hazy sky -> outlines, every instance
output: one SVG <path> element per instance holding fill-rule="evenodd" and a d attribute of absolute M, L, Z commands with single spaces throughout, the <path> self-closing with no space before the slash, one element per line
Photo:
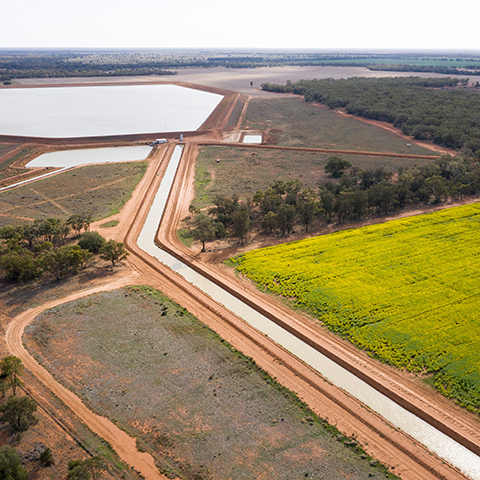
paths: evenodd
<path fill-rule="evenodd" d="M 478 33 L 479 0 L 466 0 L 447 4 L 432 0 L 403 0 L 399 1 L 379 0 L 282 0 L 272 1 L 186 0 L 182 2 L 145 0 L 0 0 L 0 16 L 2 23 L 0 30 L 0 47 L 149 47 L 278 48 L 383 48 L 418 49 L 480 49 L 480 37 Z"/>

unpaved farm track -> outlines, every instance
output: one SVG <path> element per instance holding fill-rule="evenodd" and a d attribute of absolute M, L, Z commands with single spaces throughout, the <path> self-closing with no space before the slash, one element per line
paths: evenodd
<path fill-rule="evenodd" d="M 262 149 L 279 150 L 303 152 L 337 154 L 367 156 L 383 157 L 404 158 L 419 159 L 436 160 L 439 156 L 433 155 L 403 154 L 386 152 L 347 150 L 329 149 L 310 147 L 294 147 L 274 145 L 251 144 L 220 142 L 213 142 L 201 141 L 198 145 L 205 146 L 227 146 L 239 148 Z"/>
<path fill-rule="evenodd" d="M 140 283 L 160 289 L 210 327 L 236 348 L 254 359 L 257 364 L 286 387 L 297 393 L 312 409 L 347 435 L 356 437 L 370 454 L 395 470 L 402 478 L 412 480 L 453 479 L 466 479 L 464 475 L 343 391 L 326 381 L 315 371 L 178 275 L 139 248 L 136 242 L 174 147 L 171 143 L 157 149 L 149 161 L 147 172 L 127 204 L 117 218 L 121 220 L 118 226 L 109 230 L 109 236 L 126 243 L 131 253 L 128 262 L 136 273 L 95 288 L 81 291 L 55 302 L 50 302 L 21 314 L 12 321 L 6 332 L 7 349 L 22 359 L 27 368 L 68 405 L 93 431 L 107 440 L 123 460 L 149 479 L 164 478 L 154 466 L 152 457 L 136 450 L 135 441 L 106 419 L 88 410 L 79 398 L 56 382 L 50 374 L 32 358 L 22 345 L 22 336 L 25 326 L 45 309 L 95 293 Z M 300 315 L 259 292 L 248 282 L 237 278 L 220 266 L 207 266 L 178 242 L 176 235 L 179 220 L 184 213 L 195 168 L 195 158 L 199 148 L 193 141 L 203 141 L 202 135 L 209 132 L 192 132 L 187 141 L 157 240 L 167 251 L 246 301 L 289 330 L 313 343 L 328 356 L 333 357 L 346 368 L 357 372 L 369 383 L 376 383 L 388 393 L 398 396 L 399 403 L 417 402 L 419 409 L 426 411 L 439 426 L 446 425 L 459 440 L 478 454 L 480 450 L 480 438 L 477 419 L 462 411 L 438 395 L 430 394 L 398 372 L 376 362 L 346 342 L 317 327 Z M 208 126 L 217 128 L 225 124 L 225 116 L 230 115 L 240 98 L 224 102 Z M 80 146 L 92 143 L 92 139 L 71 139 L 66 142 L 62 139 L 58 143 Z M 106 142 L 131 140 L 124 137 L 117 137 Z M 209 133 L 212 143 L 217 135 Z M 249 144 L 248 148 L 263 148 Z M 57 143 L 45 141 L 48 146 Z M 366 155 L 366 152 L 348 152 Z"/>
<path fill-rule="evenodd" d="M 6 345 L 10 352 L 20 358 L 27 369 L 59 398 L 95 433 L 106 440 L 117 453 L 120 458 L 148 480 L 163 480 L 167 478 L 160 474 L 154 463 L 152 456 L 146 453 L 139 452 L 136 447 L 136 439 L 128 435 L 109 420 L 96 414 L 87 408 L 78 396 L 58 383 L 47 370 L 42 367 L 25 349 L 22 339 L 25 327 L 44 311 L 58 305 L 100 292 L 117 289 L 134 282 L 133 277 L 125 277 L 108 284 L 77 292 L 64 298 L 49 302 L 38 307 L 27 310 L 15 318 L 8 326 L 5 337 Z"/>
<path fill-rule="evenodd" d="M 210 327 L 236 348 L 254 359 L 257 364 L 285 386 L 295 392 L 316 412 L 349 436 L 355 436 L 372 456 L 395 468 L 395 473 L 412 480 L 451 479 L 466 479 L 464 475 L 430 452 L 417 442 L 394 427 L 377 414 L 340 389 L 326 381 L 312 369 L 185 280 L 180 276 L 144 252 L 135 244 L 173 149 L 174 145 L 170 144 L 157 150 L 151 159 L 147 172 L 122 213 L 120 225 L 111 232 L 116 239 L 124 239 L 130 251 L 129 263 L 138 274 L 99 287 L 77 293 L 56 302 L 49 303 L 20 315 L 10 325 L 7 332 L 7 346 L 12 353 L 20 357 L 27 367 L 58 396 L 96 433 L 108 440 L 121 458 L 147 478 L 163 478 L 153 466 L 153 459 L 136 451 L 134 441 L 123 432 L 119 433 L 110 421 L 89 411 L 75 395 L 57 383 L 26 351 L 22 344 L 22 334 L 25 326 L 44 310 L 52 306 L 105 290 L 109 290 L 133 283 L 143 283 L 160 289 Z M 167 249 L 208 276 L 217 278 L 232 291 L 240 291 L 245 298 L 251 296 L 266 311 L 270 311 L 293 329 L 306 332 L 318 341 L 323 340 L 328 348 L 343 351 L 346 361 L 365 369 L 365 375 L 377 375 L 392 383 L 389 371 L 382 372 L 379 364 L 365 365 L 369 357 L 363 358 L 353 347 L 325 332 L 319 332 L 309 327 L 301 316 L 295 314 L 257 292 L 248 284 L 221 274 L 221 270 L 207 267 L 181 248 L 175 234 L 187 189 L 195 168 L 196 145 L 187 143 L 163 219 L 160 239 Z M 403 384 L 404 393 L 411 388 Z M 402 385 L 400 375 L 397 381 Z"/>

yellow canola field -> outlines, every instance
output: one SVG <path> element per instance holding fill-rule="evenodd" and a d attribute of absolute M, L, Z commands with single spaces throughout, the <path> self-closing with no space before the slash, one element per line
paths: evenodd
<path fill-rule="evenodd" d="M 323 322 L 329 328 L 385 362 L 416 372 L 433 373 L 436 387 L 443 393 L 473 411 L 479 411 L 480 407 L 480 204 L 473 204 L 428 214 L 340 232 L 282 245 L 251 251 L 234 259 L 238 270 L 252 279 L 260 286 L 288 298 Z"/>

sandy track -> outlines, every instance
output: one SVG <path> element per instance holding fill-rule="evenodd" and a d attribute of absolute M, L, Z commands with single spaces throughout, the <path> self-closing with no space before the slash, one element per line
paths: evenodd
<path fill-rule="evenodd" d="M 80 291 L 63 298 L 48 302 L 38 307 L 27 310 L 15 318 L 8 326 L 5 337 L 6 345 L 10 352 L 20 358 L 27 369 L 59 398 L 95 433 L 109 442 L 122 460 L 144 476 L 148 480 L 162 480 L 166 478 L 158 472 L 151 455 L 139 452 L 136 447 L 136 439 L 128 435 L 109 420 L 94 413 L 85 406 L 78 396 L 58 383 L 25 349 L 22 339 L 25 327 L 44 311 L 58 305 L 100 292 L 118 289 L 135 281 L 136 276 L 132 275 L 104 285 Z"/>
<path fill-rule="evenodd" d="M 132 283 L 148 284 L 163 291 L 213 329 L 236 348 L 252 358 L 283 385 L 297 393 L 315 411 L 346 434 L 355 436 L 372 456 L 391 466 L 406 479 L 416 480 L 429 479 L 462 479 L 466 477 L 431 453 L 417 442 L 396 429 L 377 414 L 340 389 L 327 382 L 312 369 L 286 351 L 178 275 L 141 250 L 135 243 L 174 147 L 170 144 L 159 149 L 151 159 L 146 174 L 119 217 L 121 223 L 111 231 L 110 236 L 120 240 L 124 238 L 131 253 L 129 263 L 137 273 L 99 287 L 79 292 L 57 301 L 48 303 L 18 316 L 9 326 L 6 339 L 9 350 L 20 358 L 33 373 L 69 406 L 95 432 L 109 441 L 122 459 L 149 478 L 162 478 L 149 459 L 136 451 L 133 439 L 117 429 L 110 421 L 89 411 L 78 397 L 57 383 L 28 353 L 22 345 L 22 334 L 26 325 L 47 308 L 97 292 L 117 288 Z M 350 345 L 323 332 L 310 328 L 301 317 L 289 320 L 296 315 L 261 295 L 251 286 L 206 267 L 186 252 L 182 252 L 176 240 L 176 227 L 189 192 L 187 186 L 191 181 L 195 166 L 196 145 L 187 144 L 164 217 L 161 240 L 170 250 L 212 277 L 217 277 L 233 291 L 241 291 L 244 296 L 253 295 L 254 301 L 280 318 L 285 316 L 291 327 L 302 330 L 318 340 L 325 334 L 328 348 L 344 350 L 347 362 L 358 363 L 362 369 L 366 359 Z M 391 371 L 377 373 L 373 364 L 365 374 L 389 377 Z"/>

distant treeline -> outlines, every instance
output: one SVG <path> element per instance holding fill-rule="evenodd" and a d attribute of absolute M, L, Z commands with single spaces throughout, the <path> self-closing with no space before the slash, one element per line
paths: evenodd
<path fill-rule="evenodd" d="M 388 122 L 399 128 L 406 134 L 421 140 L 431 140 L 440 145 L 455 149 L 466 148 L 480 156 L 480 92 L 475 91 L 457 90 L 451 88 L 461 83 L 466 84 L 468 80 L 460 80 L 453 78 L 421 78 L 417 77 L 395 78 L 355 78 L 347 79 L 302 80 L 295 83 L 289 82 L 285 85 L 262 84 L 263 90 L 303 95 L 307 102 L 318 101 L 334 109 L 344 109 L 348 113 L 370 119 Z"/>
<path fill-rule="evenodd" d="M 337 53 L 289 51 L 284 52 L 193 50 L 147 50 L 0 50 L 0 81 L 8 81 L 19 78 L 69 77 L 78 76 L 173 75 L 178 68 L 192 67 L 209 68 L 214 67 L 239 68 L 271 67 L 280 65 L 321 66 L 345 66 L 364 67 L 375 70 L 445 73 L 451 75 L 480 75 L 480 57 L 470 57 L 459 54 L 449 54 L 445 56 L 425 56 L 425 54 L 407 53 L 380 54 L 376 53 Z"/>
<path fill-rule="evenodd" d="M 175 75 L 177 73 L 154 65 L 97 64 L 86 64 L 78 62 L 66 62 L 44 59 L 40 62 L 27 60 L 21 61 L 2 61 L 0 58 L 0 81 L 4 82 L 18 78 L 46 78 L 105 76 Z"/>
<path fill-rule="evenodd" d="M 459 69 L 455 67 L 450 67 L 430 65 L 412 65 L 390 64 L 380 64 L 378 65 L 367 65 L 367 69 L 375 71 L 387 71 L 418 72 L 435 73 L 453 75 L 480 76 L 480 71 L 475 71 L 480 69 L 480 65 L 468 65 L 469 70 Z"/>

